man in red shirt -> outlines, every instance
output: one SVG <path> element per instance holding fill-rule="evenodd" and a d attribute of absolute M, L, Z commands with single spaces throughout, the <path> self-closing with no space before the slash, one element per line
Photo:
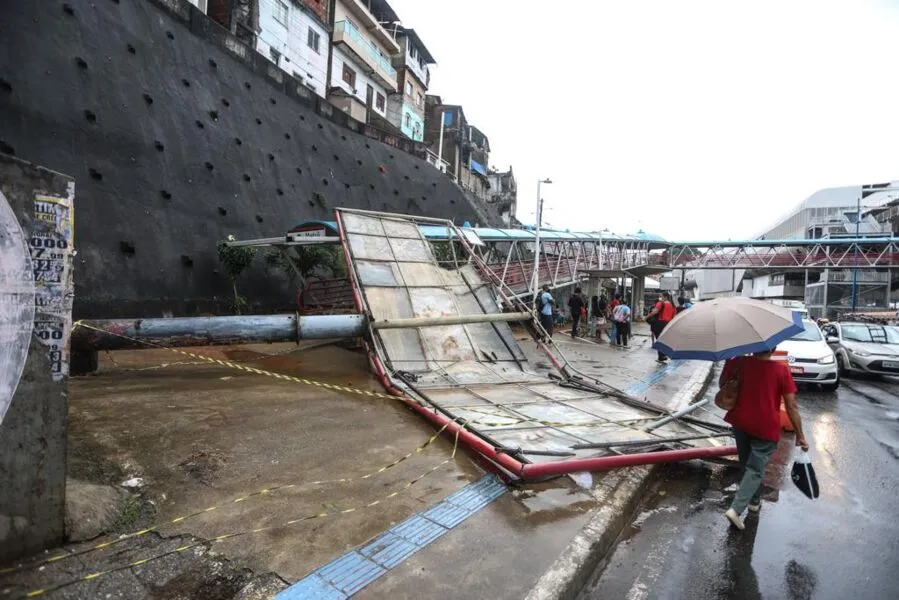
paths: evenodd
<path fill-rule="evenodd" d="M 739 462 L 744 471 L 739 487 L 730 508 L 724 514 L 738 530 L 746 528 L 740 516 L 748 508 L 750 512 L 758 512 L 761 507 L 761 480 L 770 459 L 777 447 L 781 432 L 779 409 L 781 397 L 796 433 L 796 445 L 807 451 L 808 445 L 804 436 L 795 396 L 797 389 L 788 368 L 780 362 L 770 360 L 771 352 L 762 352 L 750 356 L 731 359 L 726 362 L 718 384 L 723 386 L 739 368 L 737 373 L 740 384 L 737 404 L 725 416 L 725 420 L 732 425 L 738 450 Z"/>
<path fill-rule="evenodd" d="M 655 343 L 668 323 L 676 316 L 677 311 L 671 300 L 669 292 L 663 292 L 660 301 L 656 303 L 653 309 L 646 317 L 646 321 L 650 323 L 651 330 Z M 662 352 L 658 351 L 657 361 L 663 363 L 667 361 L 667 357 Z"/>

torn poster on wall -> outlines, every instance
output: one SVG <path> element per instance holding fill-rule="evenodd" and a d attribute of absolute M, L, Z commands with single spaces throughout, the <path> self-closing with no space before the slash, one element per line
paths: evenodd
<path fill-rule="evenodd" d="M 57 196 L 46 194 L 35 194 L 33 229 L 31 233 L 30 242 L 35 291 L 34 335 L 48 348 L 53 379 L 57 381 L 68 375 L 69 365 L 69 340 L 72 323 L 71 316 L 74 292 L 73 287 L 74 233 L 73 218 L 74 183 L 69 183 L 66 196 Z"/>
<path fill-rule="evenodd" d="M 27 357 L 32 335 L 35 306 L 35 292 L 32 267 L 27 240 L 15 214 L 4 195 L 0 191 L 0 424 L 2 422 L 19 382 Z"/>

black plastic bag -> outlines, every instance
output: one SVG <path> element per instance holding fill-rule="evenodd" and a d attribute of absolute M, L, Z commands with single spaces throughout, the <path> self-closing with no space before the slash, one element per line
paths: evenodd
<path fill-rule="evenodd" d="M 807 451 L 797 448 L 791 472 L 791 477 L 794 484 L 810 499 L 816 499 L 819 495 L 819 486 L 815 472 Z"/>

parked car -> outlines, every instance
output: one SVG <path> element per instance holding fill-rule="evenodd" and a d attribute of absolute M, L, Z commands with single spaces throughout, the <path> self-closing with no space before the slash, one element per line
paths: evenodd
<path fill-rule="evenodd" d="M 827 343 L 833 349 L 841 375 L 852 373 L 866 373 L 880 375 L 899 375 L 899 331 L 892 327 L 871 323 L 842 322 L 825 325 L 824 332 Z"/>
<path fill-rule="evenodd" d="M 834 352 L 825 340 L 821 330 L 815 322 L 803 318 L 804 331 L 778 345 L 778 350 L 787 352 L 789 367 L 795 381 L 799 382 L 820 384 L 825 390 L 836 390 L 840 384 L 838 368 Z"/>

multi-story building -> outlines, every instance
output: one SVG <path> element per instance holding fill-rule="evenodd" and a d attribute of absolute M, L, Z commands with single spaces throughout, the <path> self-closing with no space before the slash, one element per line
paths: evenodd
<path fill-rule="evenodd" d="M 375 115 L 387 119 L 387 97 L 398 90 L 398 74 L 392 63 L 392 57 L 401 52 L 401 47 L 388 28 L 393 29 L 399 20 L 396 14 L 387 2 L 383 0 L 334 0 L 332 48 L 330 79 L 327 97 L 330 102 L 357 120 L 363 122 L 370 122 Z"/>
<path fill-rule="evenodd" d="M 517 203 L 517 185 L 511 165 L 507 172 L 500 172 L 493 170 L 489 172 L 487 177 L 489 185 L 489 195 L 488 202 L 496 204 L 503 222 L 506 227 L 513 227 L 516 225 L 515 218 Z"/>
<path fill-rule="evenodd" d="M 401 52 L 393 57 L 393 64 L 398 72 L 398 91 L 388 97 L 388 120 L 406 136 L 416 141 L 424 141 L 426 96 L 430 80 L 429 65 L 436 64 L 434 59 L 415 31 L 398 25 L 395 29 L 397 40 L 401 47 Z"/>
<path fill-rule="evenodd" d="M 256 39 L 256 50 L 322 97 L 326 97 L 328 74 L 329 40 L 329 13 L 327 0 L 258 0 L 260 29 Z"/>
<path fill-rule="evenodd" d="M 447 173 L 462 187 L 472 192 L 479 198 L 485 201 L 489 199 L 490 185 L 488 178 L 489 152 L 489 141 L 486 135 L 467 121 L 461 106 L 444 104 L 439 96 L 427 95 L 426 100 L 424 142 L 437 157 L 437 162 L 445 161 L 447 165 Z"/>

